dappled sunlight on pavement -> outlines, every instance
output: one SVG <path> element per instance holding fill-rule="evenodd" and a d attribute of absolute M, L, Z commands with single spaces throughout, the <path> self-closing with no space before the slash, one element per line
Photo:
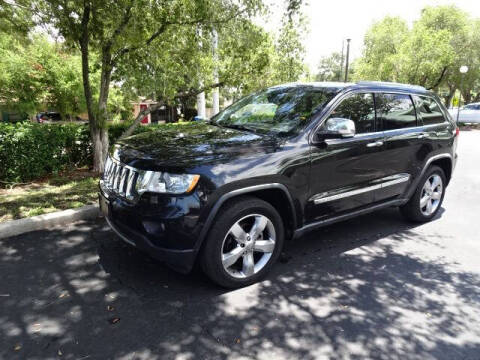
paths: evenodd
<path fill-rule="evenodd" d="M 189 275 L 178 274 L 120 241 L 101 220 L 0 240 L 0 358 L 11 359 L 55 358 L 76 359 L 316 359 L 320 358 L 351 359 L 478 359 L 480 352 L 480 256 L 478 218 L 480 202 L 478 169 L 472 167 L 475 157 L 468 150 L 480 133 L 460 134 L 465 145 L 442 211 L 432 223 L 416 226 L 406 223 L 394 208 L 321 229 L 287 245 L 283 257 L 264 282 L 234 291 L 217 288 L 197 271 Z M 461 195 L 467 187 L 473 200 L 465 202 Z"/>

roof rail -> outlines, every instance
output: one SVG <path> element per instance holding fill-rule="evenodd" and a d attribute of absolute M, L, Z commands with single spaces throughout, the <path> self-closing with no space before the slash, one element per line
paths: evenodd
<path fill-rule="evenodd" d="M 414 89 L 426 91 L 427 90 L 423 87 L 418 85 L 414 85 L 399 83 L 393 82 L 373 81 L 359 81 L 358 80 L 357 85 L 362 85 L 369 86 L 367 85 L 374 86 L 379 86 L 394 87 L 398 87 Z"/>

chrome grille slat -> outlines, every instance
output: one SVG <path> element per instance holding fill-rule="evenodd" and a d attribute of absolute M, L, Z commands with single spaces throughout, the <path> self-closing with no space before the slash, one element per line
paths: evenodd
<path fill-rule="evenodd" d="M 106 161 L 105 165 L 105 169 L 103 177 L 103 183 L 106 188 L 116 194 L 129 200 L 134 200 L 137 195 L 135 188 L 136 182 L 138 178 L 139 171 L 129 166 L 123 165 L 117 160 L 113 159 L 109 156 Z"/>
<path fill-rule="evenodd" d="M 104 180 L 108 179 L 109 175 L 109 173 L 113 164 L 113 163 L 110 158 L 111 157 L 107 157 L 107 159 L 105 163 L 104 176 L 103 175 Z"/>
<path fill-rule="evenodd" d="M 126 167 L 122 167 L 120 178 L 119 186 L 118 191 L 120 195 L 125 195 L 125 189 L 127 176 L 129 171 Z"/>
<path fill-rule="evenodd" d="M 131 199 L 135 196 L 133 196 L 134 184 L 134 178 L 136 178 L 136 174 L 134 171 L 130 171 L 128 177 L 126 191 L 126 195 L 127 199 Z"/>
<path fill-rule="evenodd" d="M 110 172 L 108 180 L 108 184 L 109 188 L 113 188 L 114 180 L 117 169 L 117 164 L 115 163 L 113 163 L 112 168 Z"/>
<path fill-rule="evenodd" d="M 115 192 L 118 192 L 119 185 L 122 168 L 120 164 L 118 164 L 116 168 L 116 170 L 114 176 L 113 183 L 113 187 L 112 187 Z"/>

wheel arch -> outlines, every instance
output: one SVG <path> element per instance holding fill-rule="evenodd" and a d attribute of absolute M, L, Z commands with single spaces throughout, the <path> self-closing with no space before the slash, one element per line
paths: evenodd
<path fill-rule="evenodd" d="M 215 218 L 219 212 L 223 205 L 236 198 L 247 195 L 256 197 L 270 203 L 279 213 L 284 223 L 286 239 L 287 237 L 292 236 L 297 226 L 297 217 L 295 211 L 294 203 L 291 194 L 285 185 L 278 183 L 270 183 L 245 187 L 228 192 L 224 194 L 218 199 L 210 212 L 200 233 L 199 240 L 197 243 L 196 250 L 200 249 L 205 239 L 206 238 Z"/>
<path fill-rule="evenodd" d="M 447 185 L 449 184 L 451 178 L 453 165 L 450 157 L 443 157 L 435 160 L 430 163 L 429 166 L 435 165 L 440 167 L 443 171 L 445 175 L 446 179 Z"/>
<path fill-rule="evenodd" d="M 408 190 L 407 195 L 404 199 L 405 202 L 409 200 L 415 191 L 417 187 L 420 180 L 430 166 L 435 165 L 441 167 L 444 172 L 447 179 L 447 186 L 451 178 L 453 169 L 453 162 L 452 155 L 448 153 L 443 153 L 432 156 L 428 158 L 422 170 L 413 182 Z"/>

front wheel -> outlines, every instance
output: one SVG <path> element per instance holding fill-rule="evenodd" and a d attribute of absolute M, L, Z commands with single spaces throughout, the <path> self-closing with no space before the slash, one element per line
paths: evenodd
<path fill-rule="evenodd" d="M 266 275 L 279 256 L 283 245 L 284 237 L 284 229 L 282 219 L 276 210 L 268 203 L 260 199 L 249 197 L 235 200 L 222 208 L 221 213 L 210 231 L 201 255 L 202 268 L 209 278 L 219 285 L 230 288 L 242 287 L 258 281 Z"/>
<path fill-rule="evenodd" d="M 409 220 L 417 222 L 426 222 L 432 219 L 438 212 L 443 201 L 446 185 L 446 178 L 443 170 L 437 166 L 431 166 L 422 177 L 414 194 L 407 204 L 400 207 L 401 213 Z"/>

